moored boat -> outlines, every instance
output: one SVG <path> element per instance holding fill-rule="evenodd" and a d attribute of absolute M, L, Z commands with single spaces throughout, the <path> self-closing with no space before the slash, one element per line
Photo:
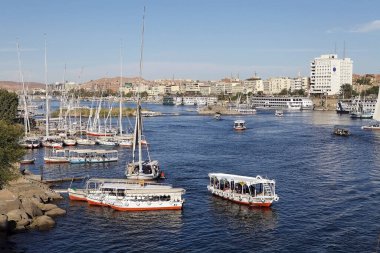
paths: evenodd
<path fill-rule="evenodd" d="M 69 163 L 69 159 L 66 154 L 65 150 L 57 150 L 53 149 L 53 151 L 49 153 L 50 154 L 44 156 L 44 162 L 47 163 Z"/>
<path fill-rule="evenodd" d="M 20 161 L 20 164 L 24 165 L 29 164 L 34 164 L 35 160 L 37 159 L 34 158 L 30 158 L 32 159 L 24 159 Z"/>
<path fill-rule="evenodd" d="M 264 207 L 268 207 L 272 205 L 273 201 L 278 201 L 279 198 L 275 191 L 275 181 L 273 180 L 263 178 L 259 175 L 255 177 L 249 177 L 229 174 L 217 173 L 209 173 L 210 182 L 207 188 L 213 195 L 241 204 L 252 206 Z"/>

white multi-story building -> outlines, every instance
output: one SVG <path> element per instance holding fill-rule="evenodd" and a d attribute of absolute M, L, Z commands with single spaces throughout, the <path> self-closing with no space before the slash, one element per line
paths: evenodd
<path fill-rule="evenodd" d="M 344 84 L 348 84 L 352 85 L 352 81 L 353 63 L 350 58 L 338 59 L 337 54 L 331 54 L 327 55 L 321 55 L 321 57 L 315 59 L 311 63 L 310 86 L 310 94 L 320 94 L 335 95 L 340 93 L 340 87 Z"/>
<path fill-rule="evenodd" d="M 310 81 L 309 77 L 297 77 L 292 79 L 291 85 L 290 87 L 291 91 L 299 90 L 303 89 L 302 90 L 308 91 L 308 89 Z"/>

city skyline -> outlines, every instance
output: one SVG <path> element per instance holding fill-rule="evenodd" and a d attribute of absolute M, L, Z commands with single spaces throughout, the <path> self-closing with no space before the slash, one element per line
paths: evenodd
<path fill-rule="evenodd" d="M 312 2 L 296 0 L 288 1 L 165 1 L 113 1 L 111 5 L 103 1 L 70 1 L 60 2 L 38 1 L 10 1 L 2 4 L 3 8 L 8 10 L 0 18 L 4 25 L 0 30 L 3 38 L 0 43 L 0 80 L 19 81 L 16 42 L 20 42 L 22 68 L 25 81 L 44 82 L 44 46 L 46 33 L 47 49 L 48 83 L 61 81 L 66 80 L 81 82 L 106 77 L 120 76 L 120 50 L 123 57 L 123 76 L 134 77 L 139 75 L 139 64 L 142 18 L 144 5 L 146 5 L 143 79 L 172 79 L 217 80 L 231 76 L 247 78 L 256 74 L 264 79 L 273 76 L 309 76 L 311 61 L 322 54 L 337 53 L 341 59 L 345 43 L 345 56 L 353 60 L 354 68 L 353 73 L 379 73 L 380 65 L 380 51 L 377 44 L 380 38 L 380 19 L 376 13 L 380 6 L 377 1 L 324 1 Z"/>

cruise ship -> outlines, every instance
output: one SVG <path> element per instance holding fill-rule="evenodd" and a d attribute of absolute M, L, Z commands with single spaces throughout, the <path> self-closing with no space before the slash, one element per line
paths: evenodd
<path fill-rule="evenodd" d="M 360 97 L 352 100 L 339 100 L 337 104 L 337 108 L 336 109 L 337 113 L 354 113 L 360 109 L 360 110 L 373 114 L 375 107 L 377 99 L 368 99 L 370 98 L 360 99 Z"/>
<path fill-rule="evenodd" d="M 268 97 L 260 96 L 253 96 L 255 97 L 251 97 L 251 106 L 258 109 L 274 109 L 297 110 L 311 110 L 314 108 L 312 100 L 308 98 L 304 97 L 274 97 L 266 96 Z"/>

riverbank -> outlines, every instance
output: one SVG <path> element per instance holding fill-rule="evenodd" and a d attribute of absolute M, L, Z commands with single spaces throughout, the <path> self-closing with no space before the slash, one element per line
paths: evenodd
<path fill-rule="evenodd" d="M 19 232 L 31 229 L 46 230 L 55 226 L 55 221 L 52 219 L 57 216 L 66 214 L 67 212 L 51 202 L 58 200 L 63 199 L 61 195 L 50 189 L 48 185 L 36 180 L 36 176 L 25 174 L 27 175 L 22 175 L 17 179 L 10 182 L 4 189 L 0 190 L 0 233 L 5 235 L 10 233 Z"/>

